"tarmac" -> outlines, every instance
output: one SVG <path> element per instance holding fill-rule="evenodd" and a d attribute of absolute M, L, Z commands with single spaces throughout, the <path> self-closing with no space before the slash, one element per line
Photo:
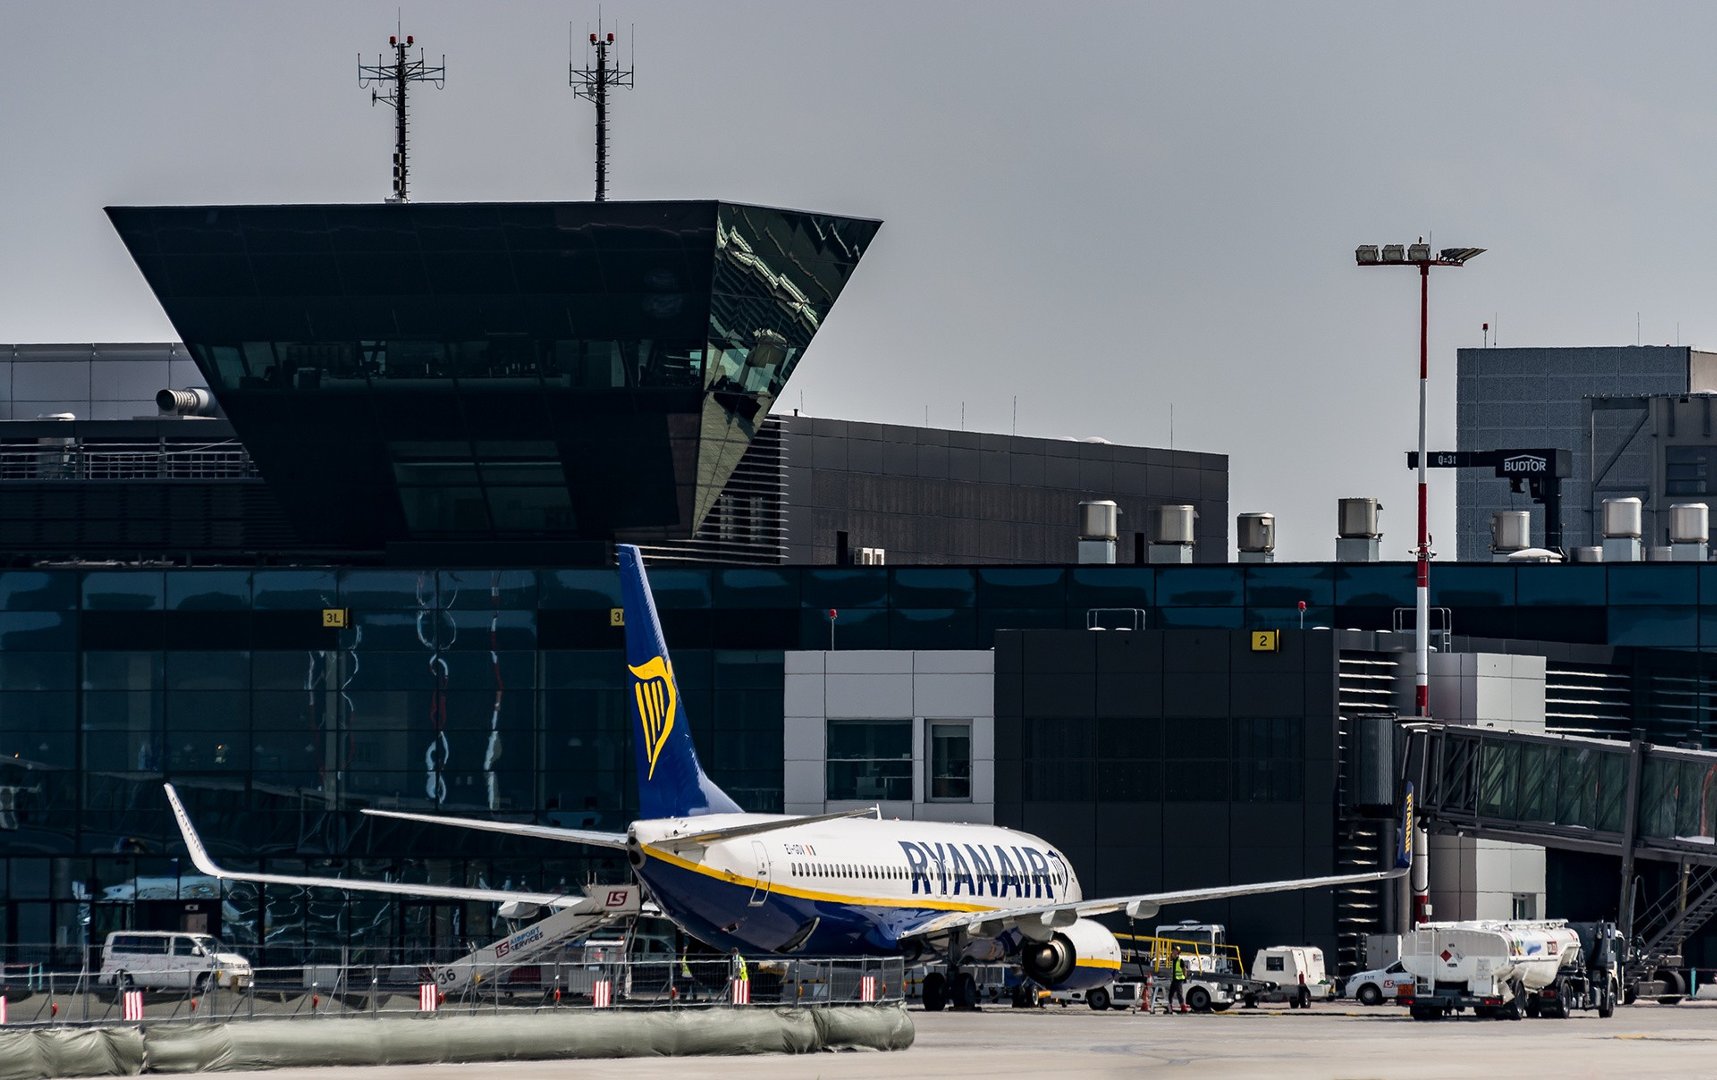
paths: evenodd
<path fill-rule="evenodd" d="M 1148 1016 L 1127 1012 L 1096 1013 L 1083 1006 L 1024 1011 L 992 1006 L 976 1013 L 910 1013 L 918 1029 L 913 1048 L 895 1053 L 852 1051 L 791 1057 L 663 1058 L 486 1064 L 479 1067 L 496 1080 L 641 1080 L 914 1077 L 954 1078 L 1037 1077 L 1209 1077 L 1332 1078 L 1336 1080 L 1528 1077 L 1717 1076 L 1717 1002 L 1687 1002 L 1671 1008 L 1648 1004 L 1622 1008 L 1609 1021 L 1584 1012 L 1567 1019 L 1412 1021 L 1401 1008 L 1322 1004 L 1305 1011 L 1273 1008 L 1202 1015 Z M 474 1066 L 413 1066 L 409 1067 L 289 1069 L 257 1074 L 275 1080 L 397 1080 L 465 1075 Z"/>

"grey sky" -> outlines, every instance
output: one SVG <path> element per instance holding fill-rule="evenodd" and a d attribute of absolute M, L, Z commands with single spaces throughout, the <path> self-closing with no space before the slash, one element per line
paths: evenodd
<path fill-rule="evenodd" d="M 1167 445 L 1172 401 L 1175 446 L 1231 454 L 1233 510 L 1275 510 L 1284 558 L 1330 558 L 1337 497 L 1373 493 L 1385 499 L 1386 557 L 1403 559 L 1412 534 L 1412 480 L 1401 453 L 1415 441 L 1417 284 L 1411 272 L 1355 269 L 1354 244 L 1415 239 L 1492 249 L 1468 267 L 1432 277 L 1433 445 L 1453 445 L 1453 349 L 1478 345 L 1487 319 L 1507 346 L 1619 344 L 1653 343 L 1717 344 L 1710 180 L 1717 171 L 1717 6 L 1692 3 L 939 3 L 651 2 L 605 5 L 639 74 L 613 105 L 611 198 L 714 197 L 884 218 L 886 225 L 782 401 L 819 415 L 917 424 L 983 429 L 1021 433 Z M 355 84 L 359 51 L 373 62 L 394 29 L 397 3 L 299 1 L 292 3 L 1 1 L 0 37 L 0 341 L 173 340 L 173 332 L 100 210 L 104 204 L 369 201 L 387 194 L 390 115 Z M 413 197 L 419 201 L 590 198 L 592 109 L 566 88 L 568 28 L 595 29 L 596 4 L 418 2 L 403 5 L 404 30 L 448 66 L 448 87 L 413 98 Z M 1433 529 L 1453 555 L 1453 482 L 1433 497 Z"/>

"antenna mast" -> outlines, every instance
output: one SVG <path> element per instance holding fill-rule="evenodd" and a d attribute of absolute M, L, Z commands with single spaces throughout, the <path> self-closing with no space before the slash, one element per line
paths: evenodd
<path fill-rule="evenodd" d="M 407 59 L 407 49 L 414 44 L 413 36 L 390 35 L 389 44 L 394 53 L 393 62 L 384 62 L 385 56 L 379 56 L 376 65 L 366 65 L 360 53 L 358 67 L 360 87 L 372 87 L 372 103 L 385 102 L 394 107 L 396 115 L 396 143 L 393 159 L 393 193 L 387 201 L 401 203 L 408 202 L 407 123 L 407 86 L 413 82 L 432 82 L 439 89 L 445 86 L 444 55 L 440 66 L 427 66 L 421 48 L 419 58 L 414 61 Z M 381 94 L 379 88 L 382 84 L 390 87 L 388 94 Z"/>
<path fill-rule="evenodd" d="M 573 67 L 569 59 L 569 83 L 577 97 L 590 99 L 596 107 L 596 202 L 606 201 L 607 173 L 607 88 L 612 87 L 633 87 L 633 69 L 623 69 L 610 65 L 609 52 L 615 42 L 615 35 L 610 32 L 606 34 L 594 33 L 589 34 L 589 45 L 594 47 L 596 52 L 596 67 L 580 69 Z"/>

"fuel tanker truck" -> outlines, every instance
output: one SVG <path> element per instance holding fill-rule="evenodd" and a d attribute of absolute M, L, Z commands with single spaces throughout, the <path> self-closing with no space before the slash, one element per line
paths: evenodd
<path fill-rule="evenodd" d="M 1545 989 L 1558 986 L 1566 971 L 1581 970 L 1581 936 L 1565 922 L 1472 921 L 1422 924 L 1403 936 L 1399 962 L 1415 979 L 1410 1000 L 1404 986 L 1397 996 L 1417 1020 L 1444 1018 L 1469 1008 L 1480 1018 L 1521 1019 L 1535 999 L 1542 1002 Z"/>

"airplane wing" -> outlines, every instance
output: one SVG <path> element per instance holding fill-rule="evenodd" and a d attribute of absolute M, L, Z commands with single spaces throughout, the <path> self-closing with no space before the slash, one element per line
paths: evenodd
<path fill-rule="evenodd" d="M 1173 904 L 1224 899 L 1250 895 L 1369 883 L 1398 878 L 1408 873 L 1408 866 L 1399 866 L 1391 870 L 1291 880 L 1225 886 L 982 911 L 945 913 L 933 916 L 904 930 L 902 938 L 931 936 L 959 929 L 980 929 L 979 934 L 991 936 L 1015 925 L 1033 922 L 1047 929 L 1069 926 L 1079 918 L 1125 911 L 1130 918 L 1150 918 L 1162 907 Z"/>
<path fill-rule="evenodd" d="M 315 887 L 431 898 L 496 902 L 517 902 L 560 909 L 576 908 L 587 909 L 592 913 L 612 912 L 617 915 L 636 914 L 639 904 L 638 885 L 604 886 L 601 897 L 580 894 L 546 893 L 301 875 L 289 875 L 230 870 L 215 863 L 205 848 L 172 784 L 163 785 L 192 862 L 200 872 L 216 879 L 306 887 Z"/>
<path fill-rule="evenodd" d="M 627 836 L 622 834 L 544 826 L 366 808 L 359 811 L 365 815 L 443 825 L 522 836 L 577 843 L 623 850 L 627 847 Z"/>

